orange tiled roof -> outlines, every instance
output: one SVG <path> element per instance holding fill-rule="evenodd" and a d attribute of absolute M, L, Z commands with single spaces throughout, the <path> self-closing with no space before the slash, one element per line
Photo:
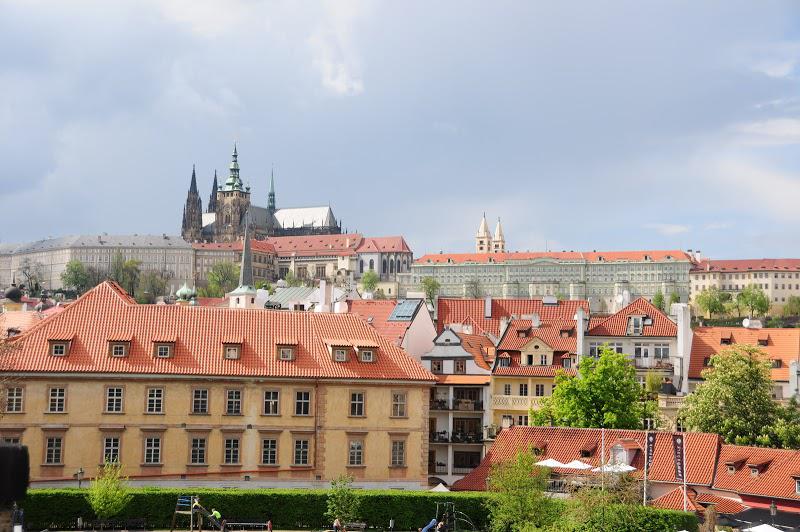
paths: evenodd
<path fill-rule="evenodd" d="M 241 251 L 243 247 L 243 240 L 238 240 L 233 242 L 198 243 L 193 243 L 192 246 L 194 249 L 213 250 L 224 250 Z M 251 251 L 274 254 L 276 252 L 275 247 L 270 242 L 262 240 L 251 239 Z"/>
<path fill-rule="evenodd" d="M 677 325 L 669 317 L 647 300 L 640 297 L 616 313 L 594 323 L 593 323 L 586 336 L 627 336 L 628 318 L 633 315 L 644 315 L 652 319 L 652 325 L 643 325 L 642 336 L 651 337 L 677 337 Z"/>
<path fill-rule="evenodd" d="M 794 450 L 765 448 L 730 445 L 722 445 L 714 485 L 715 489 L 734 491 L 738 493 L 767 497 L 800 500 L 800 494 L 796 493 L 793 475 L 800 477 L 800 451 Z M 760 466 L 760 471 L 757 476 L 753 477 L 749 465 Z M 735 468 L 732 474 L 728 472 L 728 464 Z"/>
<path fill-rule="evenodd" d="M 521 365 L 521 355 L 518 353 L 512 353 L 502 352 L 500 356 L 507 355 L 510 359 L 510 365 L 506 367 L 500 366 L 495 367 L 493 371 L 493 375 L 498 376 L 516 376 L 539 377 L 554 377 L 559 372 L 563 372 L 568 375 L 576 375 L 577 373 L 574 368 L 565 369 L 560 362 L 562 357 L 554 355 L 554 365 Z"/>
<path fill-rule="evenodd" d="M 353 300 L 348 302 L 349 312 L 359 316 L 373 327 L 382 335 L 390 341 L 398 345 L 402 343 L 408 327 L 411 322 L 399 321 L 388 321 L 397 304 L 397 300 Z"/>
<path fill-rule="evenodd" d="M 521 350 L 531 342 L 538 339 L 542 341 L 555 351 L 560 351 L 572 353 L 576 352 L 577 338 L 575 330 L 576 324 L 575 320 L 552 320 L 540 323 L 538 327 L 533 326 L 532 320 L 515 319 L 511 321 L 498 345 L 499 350 Z"/>
<path fill-rule="evenodd" d="M 20 332 L 24 332 L 32 327 L 46 317 L 43 313 L 32 311 L 7 311 L 0 314 L 0 337 L 5 337 L 9 329 L 13 329 Z M 61 307 L 50 307 L 57 308 L 61 309 Z"/>
<path fill-rule="evenodd" d="M 771 359 L 782 360 L 781 367 L 771 369 L 772 379 L 776 381 L 789 381 L 789 362 L 800 359 L 800 329 L 781 329 L 777 328 L 761 329 L 752 329 L 740 327 L 701 327 L 694 330 L 693 334 L 689 372 L 689 377 L 693 379 L 700 379 L 702 371 L 707 368 L 703 365 L 704 360 L 736 344 L 743 344 L 755 346 L 767 353 Z M 731 345 L 720 344 L 723 337 L 730 338 Z M 759 345 L 759 338 L 766 339 L 767 346 Z"/>
<path fill-rule="evenodd" d="M 738 273 L 752 271 L 787 271 L 800 272 L 800 259 L 739 259 L 735 260 L 701 260 L 692 270 L 693 274 L 707 271 L 729 273 Z"/>
<path fill-rule="evenodd" d="M 357 316 L 345 314 L 252 310 L 171 305 L 137 305 L 117 284 L 105 282 L 88 292 L 62 312 L 40 323 L 15 339 L 24 341 L 10 371 L 74 373 L 120 373 L 299 378 L 404 380 L 433 382 L 435 377 L 401 349 L 387 340 Z M 322 338 L 348 338 L 355 344 L 379 346 L 375 363 L 363 363 L 354 358 L 344 363 L 334 363 Z M 132 340 L 128 357 L 108 356 L 107 341 L 123 336 Z M 174 356 L 167 359 L 153 358 L 153 342 L 175 338 Z M 63 357 L 49 356 L 48 340 L 71 338 L 69 354 Z M 222 357 L 222 343 L 231 341 L 242 342 L 242 352 L 239 360 L 227 360 Z M 277 345 L 296 343 L 296 360 L 279 362 L 276 355 Z"/>
<path fill-rule="evenodd" d="M 408 245 L 402 236 L 390 236 L 388 237 L 368 237 L 364 238 L 356 250 L 358 253 L 375 252 L 380 252 L 384 253 L 399 252 L 410 253 L 411 251 Z"/>
<path fill-rule="evenodd" d="M 455 332 L 461 340 L 461 347 L 466 351 L 471 354 L 476 364 L 481 368 L 486 370 L 490 370 L 490 364 L 493 360 L 493 356 L 489 353 L 494 347 L 493 341 L 484 335 L 478 334 L 469 334 L 461 332 Z"/>
<path fill-rule="evenodd" d="M 544 446 L 541 459 L 551 458 L 564 463 L 580 460 L 595 467 L 599 466 L 603 454 L 608 460 L 611 447 L 623 440 L 634 440 L 641 450 L 645 448 L 646 432 L 638 430 L 623 430 L 609 429 L 605 431 L 605 449 L 601 448 L 602 438 L 601 429 L 581 428 L 513 426 L 502 430 L 479 465 L 464 478 L 454 483 L 453 490 L 486 490 L 486 480 L 493 464 L 513 459 L 519 451 L 524 451 L 531 445 L 540 448 Z M 702 433 L 686 433 L 686 471 L 688 484 L 710 486 L 713 480 L 715 461 L 720 442 L 719 435 Z M 648 471 L 648 479 L 655 482 L 678 484 L 675 473 L 672 433 L 657 432 L 653 461 Z M 632 475 L 641 476 L 644 463 L 644 452 L 636 451 L 631 465 L 637 469 Z M 589 450 L 590 455 L 586 457 L 581 456 L 581 450 Z"/>
<path fill-rule="evenodd" d="M 438 332 L 442 331 L 446 325 L 467 323 L 472 324 L 479 330 L 473 330 L 473 333 L 489 333 L 499 338 L 500 332 L 500 319 L 509 317 L 538 314 L 542 321 L 548 321 L 556 319 L 573 320 L 577 307 L 582 307 L 588 317 L 589 313 L 588 300 L 561 300 L 555 305 L 545 305 L 541 299 L 492 299 L 491 306 L 491 318 L 486 318 L 484 314 L 484 299 L 461 299 L 439 298 L 437 302 Z"/>
<path fill-rule="evenodd" d="M 430 264 L 463 263 L 502 263 L 508 261 L 526 261 L 538 259 L 548 259 L 578 262 L 636 262 L 649 260 L 657 262 L 666 260 L 691 261 L 692 259 L 686 252 L 679 250 L 645 250 L 641 251 L 563 252 L 513 252 L 489 254 L 485 253 L 470 253 L 428 254 L 416 259 L 415 264 L 421 265 Z"/>
<path fill-rule="evenodd" d="M 327 255 L 344 256 L 353 255 L 363 239 L 362 235 L 357 233 L 347 234 L 270 237 L 267 241 L 273 245 L 278 255 L 282 257 L 295 256 L 314 256 Z"/>
<path fill-rule="evenodd" d="M 701 515 L 705 513 L 705 508 L 713 504 L 718 514 L 734 515 L 744 511 L 747 507 L 740 501 L 726 497 L 719 496 L 711 493 L 698 493 L 694 488 L 688 488 L 686 495 L 687 510 L 696 512 Z M 679 487 L 651 501 L 649 505 L 659 508 L 682 511 L 684 507 L 684 497 L 683 488 Z"/>

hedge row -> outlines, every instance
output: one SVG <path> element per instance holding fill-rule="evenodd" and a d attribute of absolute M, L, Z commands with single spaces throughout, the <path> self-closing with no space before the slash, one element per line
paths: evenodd
<path fill-rule="evenodd" d="M 133 498 L 123 513 L 114 520 L 145 518 L 149 528 L 169 528 L 178 495 L 197 495 L 206 509 L 217 508 L 225 517 L 261 521 L 272 520 L 275 529 L 319 529 L 331 526 L 324 515 L 326 508 L 326 490 L 274 489 L 183 489 L 146 488 L 131 490 Z M 396 530 L 417 530 L 435 516 L 437 503 L 453 502 L 457 511 L 463 512 L 479 531 L 488 529 L 488 509 L 491 495 L 483 492 L 434 493 L 420 491 L 358 490 L 361 501 L 361 518 L 368 526 L 380 529 L 387 529 L 390 519 L 394 519 Z M 85 498 L 85 491 L 74 489 L 30 490 L 22 505 L 25 512 L 28 528 L 33 530 L 74 528 L 79 516 L 85 521 L 96 519 Z M 641 507 L 618 508 L 611 506 L 589 523 L 577 527 L 553 528 L 581 532 L 604 530 L 622 532 L 655 532 L 680 530 L 697 531 L 698 523 L 694 514 Z M 576 503 L 557 499 L 551 502 L 560 508 L 553 515 L 563 515 L 566 505 Z M 188 529 L 188 516 L 181 516 L 177 527 Z M 467 525 L 459 524 L 459 529 L 467 529 Z"/>
<path fill-rule="evenodd" d="M 275 529 L 318 529 L 331 526 L 325 515 L 327 490 L 275 489 L 191 489 L 144 488 L 130 490 L 133 497 L 123 513 L 114 520 L 145 518 L 149 528 L 169 528 L 178 495 L 197 495 L 205 509 L 217 508 L 224 517 L 264 521 L 271 519 Z M 423 526 L 436 515 L 436 503 L 455 502 L 456 510 L 465 513 L 477 528 L 484 529 L 487 525 L 484 503 L 488 496 L 484 493 L 434 493 L 421 491 L 371 490 L 357 490 L 361 500 L 361 520 L 372 527 L 387 528 L 390 519 L 395 519 L 395 528 L 401 530 L 414 530 Z M 43 489 L 29 491 L 22 505 L 30 529 L 73 528 L 79 516 L 85 521 L 96 519 L 85 498 L 85 492 L 74 489 Z M 188 527 L 188 516 L 179 516 L 180 522 Z"/>

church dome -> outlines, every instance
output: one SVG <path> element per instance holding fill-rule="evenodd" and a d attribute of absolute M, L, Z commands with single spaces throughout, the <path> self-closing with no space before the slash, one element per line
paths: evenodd
<path fill-rule="evenodd" d="M 17 286 L 12 286 L 6 290 L 4 296 L 7 299 L 15 303 L 20 303 L 23 295 L 21 290 Z"/>
<path fill-rule="evenodd" d="M 188 300 L 195 295 L 193 290 L 187 286 L 187 283 L 184 283 L 181 288 L 177 290 L 176 295 L 179 300 Z"/>

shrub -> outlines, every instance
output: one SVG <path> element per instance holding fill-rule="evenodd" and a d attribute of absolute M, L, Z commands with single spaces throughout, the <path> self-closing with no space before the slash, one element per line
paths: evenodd
<path fill-rule="evenodd" d="M 130 501 L 131 496 L 127 488 L 127 479 L 121 476 L 121 467 L 118 463 L 106 462 L 101 469 L 99 475 L 92 481 L 86 497 L 95 513 L 100 519 L 107 519 L 115 516 L 121 512 Z"/>

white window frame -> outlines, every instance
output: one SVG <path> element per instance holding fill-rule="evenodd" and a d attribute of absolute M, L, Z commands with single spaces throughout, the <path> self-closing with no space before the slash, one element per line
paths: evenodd
<path fill-rule="evenodd" d="M 334 360 L 337 362 L 346 362 L 347 360 L 347 349 L 339 348 L 335 349 L 334 350 Z"/>
<path fill-rule="evenodd" d="M 360 354 L 361 356 L 361 361 L 366 363 L 370 363 L 374 362 L 375 358 L 374 355 L 374 351 L 370 349 L 366 350 L 362 350 Z"/>
<path fill-rule="evenodd" d="M 67 348 L 67 343 L 52 343 L 50 347 L 50 352 L 51 356 L 66 356 Z"/>
<path fill-rule="evenodd" d="M 288 361 L 293 360 L 293 354 L 294 350 L 290 347 L 279 347 L 279 359 L 284 361 Z"/>
<path fill-rule="evenodd" d="M 240 358 L 240 345 L 225 345 L 224 354 L 224 358 L 228 360 L 236 360 Z"/>
<path fill-rule="evenodd" d="M 147 388 L 146 407 L 146 414 L 162 414 L 164 411 L 164 388 L 160 387 L 151 387 Z"/>

